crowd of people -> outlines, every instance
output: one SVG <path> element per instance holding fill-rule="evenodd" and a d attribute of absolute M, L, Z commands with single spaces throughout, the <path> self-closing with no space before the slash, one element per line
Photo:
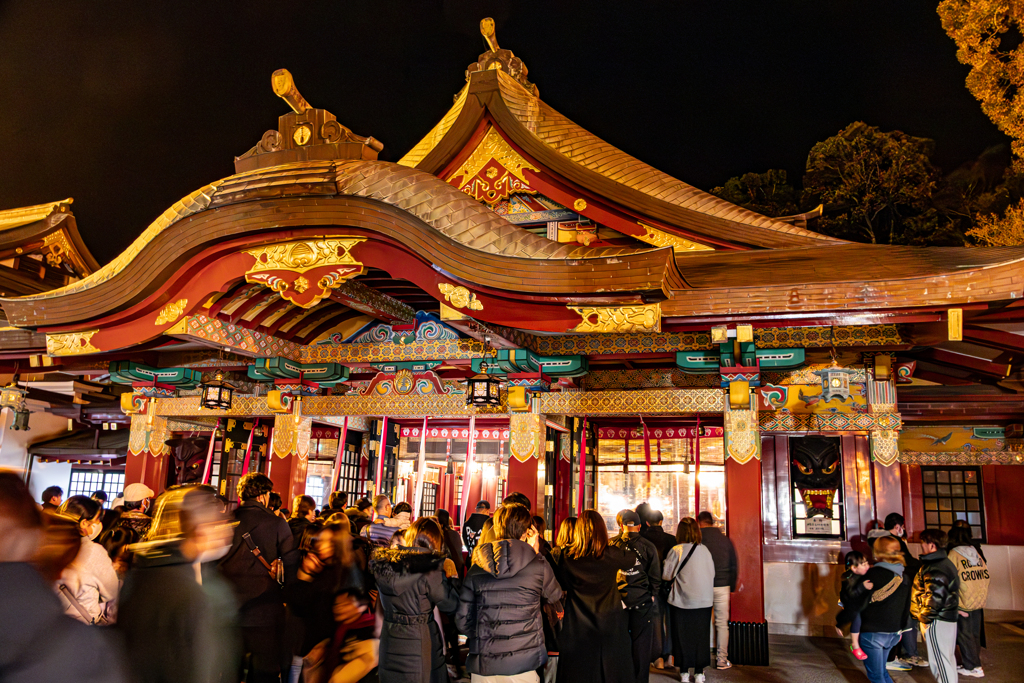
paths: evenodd
<path fill-rule="evenodd" d="M 983 613 L 990 577 L 980 544 L 972 538 L 971 527 L 965 522 L 956 522 L 948 533 L 939 529 L 925 529 L 919 535 L 920 555 L 914 558 L 905 541 L 905 520 L 901 514 L 892 513 L 886 517 L 883 529 L 869 534 L 873 564 L 863 553 L 852 551 L 845 556 L 846 569 L 840 594 L 842 608 L 836 617 L 837 627 L 849 625 L 854 656 L 863 662 L 871 683 L 892 683 L 890 670 L 909 671 L 915 666 L 928 667 L 938 683 L 952 683 L 960 677 L 985 677 L 979 654 L 983 643 Z M 926 643 L 927 660 L 918 654 L 918 631 Z M 956 662 L 956 650 L 960 653 L 961 665 Z"/>
<path fill-rule="evenodd" d="M 38 506 L 17 474 L 0 471 L 0 618 L 20 626 L 0 634 L 0 682 L 56 679 L 73 660 L 76 680 L 159 682 L 447 683 L 468 675 L 474 683 L 646 683 L 654 671 L 684 682 L 703 683 L 710 669 L 728 669 L 729 601 L 738 581 L 736 550 L 708 511 L 680 520 L 674 535 L 663 529 L 664 515 L 645 504 L 616 514 L 617 535 L 610 536 L 603 516 L 591 509 L 564 520 L 552 537 L 524 494 L 510 493 L 495 510 L 483 500 L 457 533 L 446 510 L 413 520 L 411 507 L 382 495 L 349 503 L 346 493 L 335 492 L 321 511 L 310 496 L 297 496 L 286 509 L 265 474 L 249 473 L 239 481 L 237 509 L 207 485 L 175 486 L 159 496 L 142 484 L 132 484 L 105 510 L 106 493 L 64 498 L 62 490 L 46 489 Z M 930 665 L 937 682 L 984 675 L 979 657 L 988 572 L 981 550 L 965 526 L 921 532 L 921 557 L 914 558 L 904 540 L 903 518 L 893 514 L 873 537 L 871 557 L 852 552 L 847 556 L 837 625 L 851 624 L 852 648 L 873 683 L 891 683 L 888 670 Z M 929 660 L 917 656 L 917 628 L 924 636 Z"/>

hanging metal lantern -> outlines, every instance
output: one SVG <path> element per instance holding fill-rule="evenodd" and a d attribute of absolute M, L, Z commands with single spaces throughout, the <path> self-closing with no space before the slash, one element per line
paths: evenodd
<path fill-rule="evenodd" d="M 0 389 L 0 408 L 9 408 L 13 411 L 17 411 L 23 409 L 25 396 L 28 394 L 27 390 L 19 387 L 16 382 L 12 382 L 11 384 Z"/>
<path fill-rule="evenodd" d="M 467 381 L 467 397 L 466 402 L 468 406 L 499 406 L 501 403 L 500 380 L 489 375 L 483 374 L 478 374 Z"/>
<path fill-rule="evenodd" d="M 236 387 L 223 379 L 223 373 L 218 371 L 213 381 L 205 382 L 201 385 L 201 406 L 208 409 L 230 410 L 232 403 L 233 393 Z"/>
<path fill-rule="evenodd" d="M 29 431 L 30 429 L 29 425 L 30 411 L 27 409 L 22 409 L 14 412 L 14 419 L 12 423 L 12 430 L 19 431 Z"/>

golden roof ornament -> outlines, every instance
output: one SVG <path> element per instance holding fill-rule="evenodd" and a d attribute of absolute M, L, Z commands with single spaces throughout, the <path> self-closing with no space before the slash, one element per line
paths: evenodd
<path fill-rule="evenodd" d="M 235 169 L 237 173 L 295 162 L 343 159 L 375 160 L 384 146 L 372 137 L 363 137 L 356 135 L 349 129 L 338 122 L 335 116 L 326 110 L 312 107 L 298 91 L 291 73 L 286 69 L 279 69 L 273 73 L 271 83 L 274 93 L 286 102 L 293 111 L 280 117 L 278 130 L 268 130 L 258 144 L 241 156 L 235 158 Z"/>
<path fill-rule="evenodd" d="M 539 90 L 537 86 L 527 80 L 528 70 L 524 63 L 509 50 L 501 49 L 497 41 L 494 20 L 490 18 L 483 18 L 480 23 L 480 30 L 482 35 L 487 43 L 489 50 L 481 54 L 478 60 L 467 68 L 466 74 L 467 82 L 473 72 L 495 69 L 503 71 L 517 81 L 532 95 L 539 98 Z"/>

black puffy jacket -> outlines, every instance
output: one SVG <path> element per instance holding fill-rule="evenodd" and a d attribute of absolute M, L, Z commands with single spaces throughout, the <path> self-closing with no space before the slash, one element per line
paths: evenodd
<path fill-rule="evenodd" d="M 956 623 L 958 615 L 959 578 L 955 567 L 948 559 L 945 551 L 938 551 L 920 556 L 921 566 L 913 582 L 910 611 L 912 616 L 924 625 L 937 620 Z"/>
<path fill-rule="evenodd" d="M 520 540 L 506 539 L 477 544 L 474 551 L 473 564 L 462 585 L 456 623 L 460 631 L 467 635 L 469 651 L 466 666 L 469 673 L 484 676 L 510 676 L 535 670 L 543 666 L 547 659 L 542 620 L 541 600 L 554 604 L 562 598 L 562 591 L 548 562 L 529 545 Z"/>

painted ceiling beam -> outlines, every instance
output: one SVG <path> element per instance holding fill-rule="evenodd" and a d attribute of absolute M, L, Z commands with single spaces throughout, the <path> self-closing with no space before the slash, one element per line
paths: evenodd
<path fill-rule="evenodd" d="M 359 312 L 389 323 L 399 322 L 404 323 L 412 323 L 415 319 L 415 309 L 403 302 L 357 281 L 350 279 L 332 291 L 331 299 Z"/>

